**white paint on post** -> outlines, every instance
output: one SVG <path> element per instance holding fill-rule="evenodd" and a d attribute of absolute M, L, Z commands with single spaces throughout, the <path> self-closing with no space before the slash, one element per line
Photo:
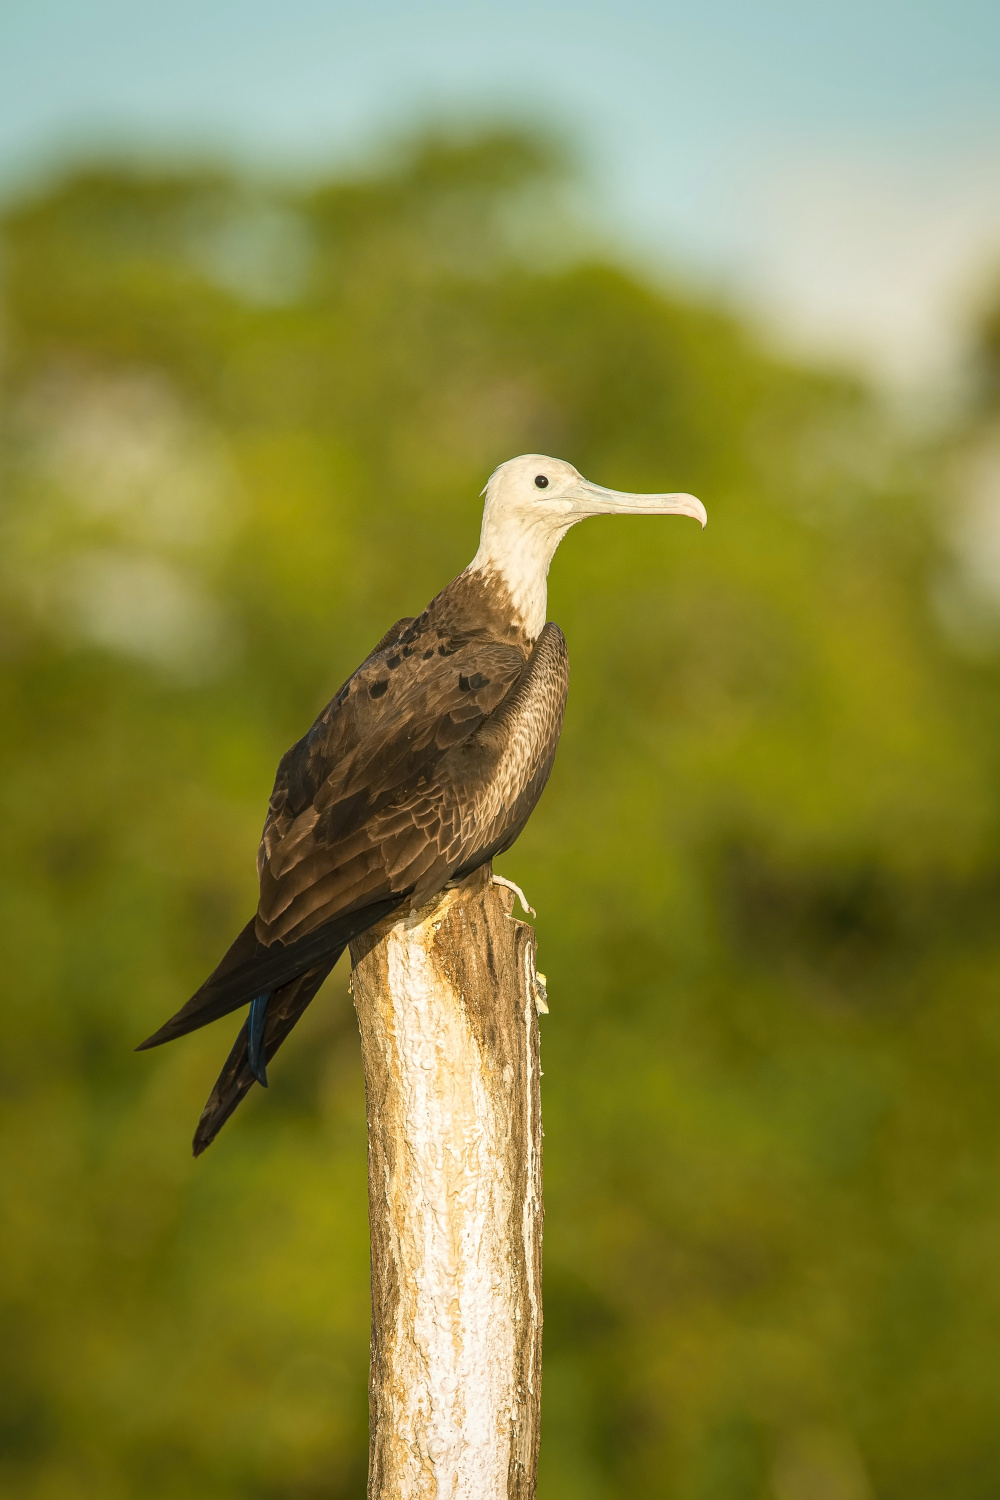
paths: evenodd
<path fill-rule="evenodd" d="M 539 1393 L 541 1178 L 533 929 L 509 920 L 510 895 L 474 877 L 430 907 L 378 931 L 355 949 L 354 989 L 364 1048 L 368 1097 L 373 1303 L 371 1404 L 372 1448 L 369 1494 L 375 1500 L 510 1500 L 534 1495 Z"/>
<path fill-rule="evenodd" d="M 484 1084 L 480 1051 L 461 1013 L 461 997 L 441 988 L 439 972 L 429 952 L 434 924 L 426 920 L 415 927 L 395 927 L 388 939 L 389 986 L 393 1009 L 395 1064 L 403 1103 L 400 1123 L 407 1143 L 395 1182 L 386 1180 L 386 1194 L 392 1205 L 403 1291 L 397 1315 L 397 1385 L 392 1425 L 398 1435 L 411 1434 L 417 1453 L 423 1448 L 432 1462 L 438 1493 L 505 1499 L 513 1402 L 513 1337 L 504 1285 L 509 1279 L 509 1250 L 499 1229 L 506 1219 L 503 1127 Z M 402 1494 L 420 1494 L 419 1475 L 414 1472 Z"/>
<path fill-rule="evenodd" d="M 535 1262 L 535 1227 L 541 1217 L 541 1205 L 537 1193 L 541 1180 L 540 1165 L 535 1162 L 535 1135 L 533 1115 L 539 1092 L 537 1078 L 533 1076 L 537 1068 L 537 1050 L 533 1045 L 533 1037 L 537 1034 L 538 995 L 533 945 L 526 943 L 524 951 L 524 996 L 523 1013 L 525 1032 L 525 1052 L 528 1064 L 524 1079 L 526 1131 L 528 1154 L 526 1191 L 522 1211 L 522 1231 L 526 1266 Z M 533 1321 L 540 1325 L 541 1318 L 534 1278 L 528 1277 L 527 1285 Z M 528 1390 L 533 1394 L 535 1387 L 535 1346 L 532 1342 L 528 1375 Z"/>

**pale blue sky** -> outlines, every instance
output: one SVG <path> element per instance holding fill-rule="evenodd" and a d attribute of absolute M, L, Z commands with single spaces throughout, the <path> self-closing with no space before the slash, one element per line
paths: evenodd
<path fill-rule="evenodd" d="M 948 333 L 994 253 L 1000 258 L 1000 0 L 845 0 L 821 5 L 802 0 L 708 0 L 700 5 L 498 0 L 459 4 L 374 0 L 363 7 L 314 0 L 0 0 L 0 183 L 101 141 L 198 149 L 271 163 L 315 164 L 335 160 L 428 114 L 550 118 L 575 139 L 592 168 L 590 205 L 595 218 L 646 256 L 734 286 L 799 340 L 881 362 L 890 375 L 948 360 Z"/>

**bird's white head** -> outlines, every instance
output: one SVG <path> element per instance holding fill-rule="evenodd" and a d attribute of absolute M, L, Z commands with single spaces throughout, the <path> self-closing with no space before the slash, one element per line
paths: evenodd
<path fill-rule="evenodd" d="M 693 517 L 704 527 L 708 518 L 701 501 L 685 493 L 642 494 L 614 491 L 586 481 L 569 462 L 535 454 L 518 456 L 497 467 L 484 489 L 486 498 L 479 551 L 468 570 L 497 575 L 506 583 L 529 637 L 536 638 L 545 622 L 548 568 L 558 544 L 571 526 L 586 518 L 606 514 L 655 515 L 677 514 Z"/>

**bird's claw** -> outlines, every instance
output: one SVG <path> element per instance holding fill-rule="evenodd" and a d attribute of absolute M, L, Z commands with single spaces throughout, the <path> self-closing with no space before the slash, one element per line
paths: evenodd
<path fill-rule="evenodd" d="M 528 902 L 523 892 L 517 884 L 505 878 L 494 873 L 492 877 L 493 883 L 504 887 L 512 891 L 517 897 L 524 911 L 533 917 L 537 915 L 535 911 Z"/>

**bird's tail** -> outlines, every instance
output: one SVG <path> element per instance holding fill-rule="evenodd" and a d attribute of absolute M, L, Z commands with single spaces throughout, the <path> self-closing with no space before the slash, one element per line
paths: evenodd
<path fill-rule="evenodd" d="M 156 1047 L 203 1026 L 267 993 L 275 997 L 280 989 L 318 965 L 330 962 L 330 954 L 339 955 L 351 940 L 402 905 L 406 895 L 400 894 L 370 904 L 357 910 L 332 919 L 292 943 L 275 942 L 269 946 L 259 943 L 252 918 L 234 941 L 215 970 L 179 1011 L 137 1047 L 137 1051 Z"/>
<path fill-rule="evenodd" d="M 194 1136 L 193 1151 L 196 1157 L 205 1150 L 260 1075 L 254 1068 L 248 1049 L 251 1019 L 248 1015 L 204 1108 Z M 342 947 L 272 993 L 266 1007 L 262 1048 L 264 1063 L 268 1062 L 288 1035 L 311 1001 L 343 952 Z"/>
<path fill-rule="evenodd" d="M 285 1039 L 349 943 L 354 938 L 399 908 L 409 893 L 394 895 L 334 918 L 291 943 L 260 944 L 252 919 L 238 936 L 211 975 L 181 1009 L 135 1050 L 147 1050 L 179 1037 L 249 1003 L 251 1009 L 202 1114 L 194 1139 L 194 1155 L 203 1152 L 256 1079 L 266 1083 L 266 1064 Z"/>

